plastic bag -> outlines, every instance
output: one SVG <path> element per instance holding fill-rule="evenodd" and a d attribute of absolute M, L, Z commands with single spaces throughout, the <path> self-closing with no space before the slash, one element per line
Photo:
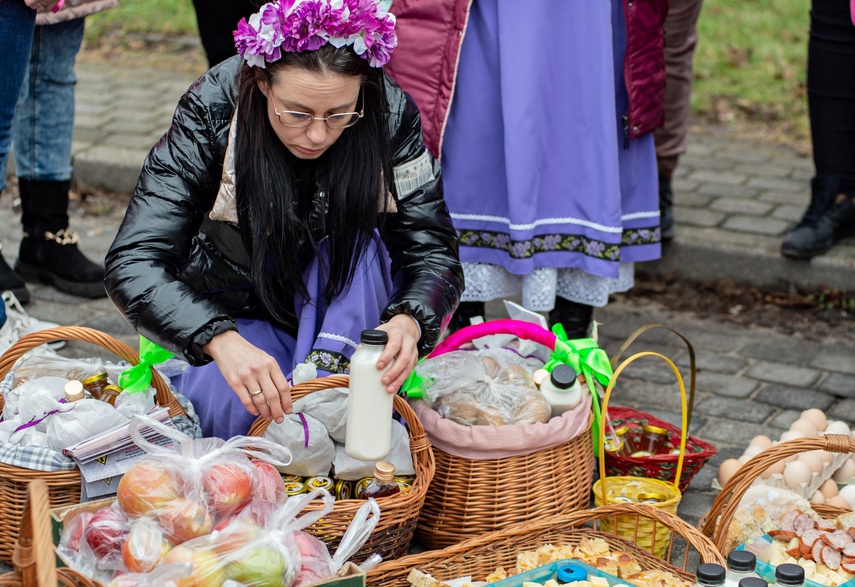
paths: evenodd
<path fill-rule="evenodd" d="M 13 389 L 26 381 L 38 378 L 48 376 L 79 380 L 104 372 L 107 364 L 99 358 L 69 358 L 58 355 L 35 355 L 24 357 L 17 362 L 14 368 Z"/>
<path fill-rule="evenodd" d="M 65 397 L 64 392 L 64 385 L 68 381 L 66 378 L 57 376 L 41 376 L 27 381 L 18 386 L 11 389 L 4 398 L 3 417 L 5 421 L 12 420 L 19 412 L 20 397 L 28 397 L 35 391 L 39 389 L 44 389 L 49 391 L 51 396 L 57 401 Z"/>
<path fill-rule="evenodd" d="M 390 462 L 395 466 L 395 474 L 401 476 L 408 476 L 415 475 L 415 470 L 410 445 L 409 435 L 404 425 L 397 421 L 392 420 L 391 447 L 390 453 L 383 460 Z M 335 457 L 333 464 L 336 479 L 355 481 L 368 477 L 373 477 L 375 461 L 365 461 L 356 459 L 347 455 L 343 444 L 335 443 Z"/>
<path fill-rule="evenodd" d="M 335 454 L 335 448 L 326 428 L 323 424 L 310 415 L 298 411 L 286 416 L 281 424 L 272 421 L 262 437 L 288 449 L 292 455 L 292 461 L 288 466 L 282 467 L 282 472 L 291 475 L 309 477 L 329 474 Z"/>
<path fill-rule="evenodd" d="M 497 425 L 548 422 L 551 417 L 551 410 L 545 398 L 539 391 L 526 370 L 517 363 L 503 364 L 490 356 L 480 356 L 478 352 L 466 351 L 453 351 L 423 362 L 416 367 L 419 376 L 425 379 L 423 398 L 444 417 L 463 425 Z"/>
<path fill-rule="evenodd" d="M 110 582 L 108 587 L 178 587 L 176 580 L 190 577 L 192 573 L 192 564 L 186 563 L 174 563 L 159 567 L 151 573 L 143 574 L 132 573 L 120 575 L 115 578 Z"/>
<path fill-rule="evenodd" d="M 348 394 L 347 388 L 329 388 L 314 392 L 295 401 L 293 405 L 293 411 L 302 413 L 313 417 L 325 426 L 330 437 L 336 442 L 344 444 L 346 437 L 347 404 Z"/>

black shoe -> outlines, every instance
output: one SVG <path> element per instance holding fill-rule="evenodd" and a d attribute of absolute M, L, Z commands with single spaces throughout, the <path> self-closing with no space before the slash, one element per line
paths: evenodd
<path fill-rule="evenodd" d="M 27 304 L 30 300 L 30 294 L 22 278 L 10 267 L 2 256 L 0 256 L 0 292 L 5 291 L 9 291 L 13 292 L 15 296 L 21 304 Z"/>
<path fill-rule="evenodd" d="M 486 313 L 485 308 L 485 302 L 461 302 L 451 319 L 446 330 L 446 334 L 449 335 L 463 328 L 471 325 L 470 319 L 479 316 L 483 317 Z"/>
<path fill-rule="evenodd" d="M 549 314 L 549 324 L 550 328 L 559 322 L 564 328 L 569 339 L 586 338 L 590 336 L 592 324 L 593 312 L 593 306 L 570 301 L 556 296 L 555 307 Z"/>
<path fill-rule="evenodd" d="M 786 257 L 797 259 L 810 259 L 826 252 L 839 240 L 855 235 L 855 193 L 842 194 L 840 182 L 835 178 L 826 179 L 814 177 L 811 203 L 800 222 L 784 237 L 781 248 L 781 254 Z"/>
<path fill-rule="evenodd" d="M 660 231 L 662 242 L 665 243 L 672 241 L 675 236 L 675 226 L 673 212 L 673 195 L 671 178 L 660 174 L 659 179 L 659 196 L 660 218 Z"/>
<path fill-rule="evenodd" d="M 74 295 L 91 298 L 106 297 L 104 282 L 104 268 L 87 259 L 77 246 L 77 234 L 64 230 L 60 230 L 54 233 L 48 231 L 41 235 L 28 235 L 22 240 L 18 259 L 15 269 L 25 280 L 50 284 L 60 291 Z"/>

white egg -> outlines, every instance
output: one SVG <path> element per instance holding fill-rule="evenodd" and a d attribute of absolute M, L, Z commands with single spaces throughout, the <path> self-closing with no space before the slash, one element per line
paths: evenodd
<path fill-rule="evenodd" d="M 832 421 L 828 423 L 824 434 L 840 434 L 849 436 L 851 431 L 849 426 L 845 422 L 839 421 Z"/>
<path fill-rule="evenodd" d="M 798 460 L 806 464 L 812 473 L 818 474 L 822 472 L 823 468 L 823 463 L 819 456 L 813 451 L 801 454 L 798 458 Z"/>
<path fill-rule="evenodd" d="M 749 445 L 745 450 L 742 456 L 749 460 L 764 450 L 762 447 L 755 445 Z"/>
<path fill-rule="evenodd" d="M 810 498 L 810 503 L 815 504 L 821 504 L 819 505 L 825 504 L 826 500 L 825 496 L 821 492 L 817 490 Z"/>
<path fill-rule="evenodd" d="M 763 435 L 756 436 L 750 441 L 749 446 L 758 446 L 765 450 L 767 448 L 771 447 L 772 443 L 771 439 L 767 436 Z"/>
<path fill-rule="evenodd" d="M 817 436 L 817 431 L 816 427 L 811 421 L 803 419 L 798 419 L 792 423 L 789 429 L 791 431 L 795 431 L 800 432 L 806 436 Z"/>
<path fill-rule="evenodd" d="M 838 495 L 838 486 L 832 479 L 828 479 L 819 487 L 819 491 L 828 499 Z"/>
<path fill-rule="evenodd" d="M 818 454 L 823 463 L 831 464 L 834 459 L 834 454 L 829 452 L 820 450 L 817 450 L 812 452 L 814 452 Z"/>
<path fill-rule="evenodd" d="M 808 420 L 813 423 L 818 432 L 821 432 L 825 430 L 827 425 L 827 419 L 825 414 L 822 410 L 815 408 L 811 408 L 802 412 L 800 418 L 803 419 Z"/>
<path fill-rule="evenodd" d="M 855 477 L 855 461 L 849 457 L 833 475 L 833 480 L 839 483 L 846 483 Z"/>
<path fill-rule="evenodd" d="M 762 479 L 767 479 L 773 475 L 781 475 L 783 472 L 785 466 L 785 462 L 779 461 L 769 466 L 761 475 Z"/>
<path fill-rule="evenodd" d="M 780 442 L 785 442 L 796 439 L 805 437 L 804 433 L 798 431 L 790 430 L 782 433 L 780 438 Z"/>
<path fill-rule="evenodd" d="M 855 509 L 855 485 L 846 485 L 839 490 L 839 496 L 845 499 L 849 504 L 851 509 Z"/>
<path fill-rule="evenodd" d="M 806 486 L 811 481 L 811 472 L 807 465 L 800 461 L 794 461 L 789 463 L 785 466 L 783 475 L 786 486 L 794 490 L 799 490 Z"/>

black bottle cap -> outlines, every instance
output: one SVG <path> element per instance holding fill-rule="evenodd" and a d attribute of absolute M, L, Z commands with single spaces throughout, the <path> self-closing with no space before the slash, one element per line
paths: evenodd
<path fill-rule="evenodd" d="M 725 582 L 726 574 L 725 568 L 720 565 L 711 563 L 703 563 L 698 566 L 696 574 L 698 582 L 705 585 L 720 585 Z"/>
<path fill-rule="evenodd" d="M 756 577 L 747 577 L 740 580 L 738 584 L 739 587 L 768 587 L 768 584 L 763 579 Z"/>
<path fill-rule="evenodd" d="M 360 342 L 365 344 L 378 345 L 385 345 L 388 341 L 388 336 L 387 332 L 380 330 L 363 330 L 361 333 Z"/>
<path fill-rule="evenodd" d="M 802 585 L 805 580 L 805 572 L 803 568 L 796 564 L 786 563 L 777 566 L 775 573 L 776 582 L 777 582 L 783 585 Z"/>
<path fill-rule="evenodd" d="M 568 389 L 573 386 L 577 374 L 573 368 L 565 364 L 558 364 L 553 369 L 550 376 L 551 381 L 554 386 L 560 389 Z"/>
<path fill-rule="evenodd" d="M 756 558 L 754 554 L 745 550 L 734 550 L 728 554 L 727 559 L 728 568 L 734 571 L 743 572 L 750 572 L 755 570 Z"/>

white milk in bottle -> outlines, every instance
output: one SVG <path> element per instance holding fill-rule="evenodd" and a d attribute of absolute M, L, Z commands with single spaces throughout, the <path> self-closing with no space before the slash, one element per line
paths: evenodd
<path fill-rule="evenodd" d="M 385 458 L 390 451 L 393 404 L 393 394 L 388 393 L 381 379 L 391 365 L 393 360 L 382 370 L 377 369 L 376 364 L 384 350 L 388 339 L 387 332 L 379 330 L 364 330 L 361 334 L 361 344 L 350 360 L 350 374 L 345 451 L 348 456 L 361 460 L 376 461 Z"/>

